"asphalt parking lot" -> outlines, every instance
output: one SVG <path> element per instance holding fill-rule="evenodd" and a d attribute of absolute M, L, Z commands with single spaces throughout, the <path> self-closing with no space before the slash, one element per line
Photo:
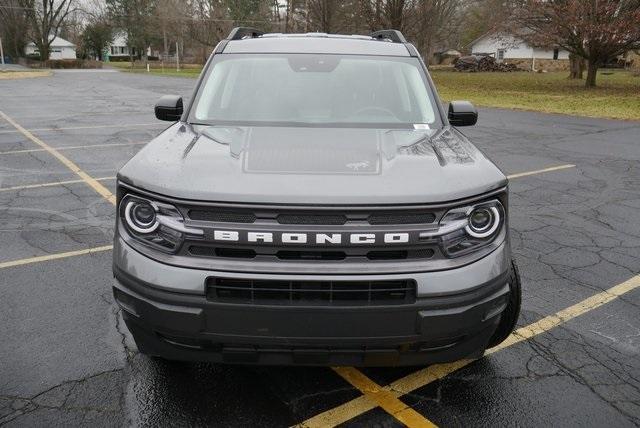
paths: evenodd
<path fill-rule="evenodd" d="M 0 81 L 0 324 L 0 425 L 15 426 L 89 425 L 96 426 L 149 425 L 302 426 L 399 426 L 497 426 L 501 425 L 640 426 L 640 122 L 626 122 L 490 109 L 481 109 L 479 125 L 465 132 L 511 177 L 510 224 L 515 255 L 523 278 L 523 310 L 516 336 L 480 360 L 425 367 L 390 369 L 244 367 L 203 364 L 164 363 L 141 356 L 126 331 L 111 295 L 111 248 L 115 211 L 107 190 L 114 192 L 116 170 L 167 125 L 153 118 L 153 105 L 160 94 L 177 93 L 188 97 L 195 80 L 104 71 L 100 72 L 56 72 L 49 78 Z"/>

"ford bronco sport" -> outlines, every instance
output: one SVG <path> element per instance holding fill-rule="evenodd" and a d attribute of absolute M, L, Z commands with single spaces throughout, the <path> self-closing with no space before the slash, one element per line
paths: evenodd
<path fill-rule="evenodd" d="M 192 99 L 184 106 L 180 96 L 163 96 L 154 108 L 158 119 L 176 122 L 148 144 L 119 171 L 117 186 L 117 219 L 113 261 L 115 298 L 141 353 L 173 360 L 199 360 L 234 363 L 368 366 L 414 365 L 476 357 L 505 339 L 513 330 L 519 313 L 521 293 L 519 276 L 511 257 L 508 227 L 507 178 L 456 128 L 477 123 L 477 111 L 469 102 L 451 101 L 446 115 L 425 66 L 414 47 L 396 30 L 383 30 L 365 37 L 321 34 L 265 34 L 250 28 L 236 28 L 215 48 L 198 81 Z"/>

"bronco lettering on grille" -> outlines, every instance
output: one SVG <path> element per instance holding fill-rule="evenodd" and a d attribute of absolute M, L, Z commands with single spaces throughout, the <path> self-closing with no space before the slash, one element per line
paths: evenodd
<path fill-rule="evenodd" d="M 248 232 L 228 230 L 215 230 L 213 236 L 215 241 L 236 242 L 261 243 L 298 244 L 334 245 L 349 244 L 356 245 L 387 244 L 397 244 L 408 243 L 410 238 L 409 233 L 310 233 L 288 232 Z"/>

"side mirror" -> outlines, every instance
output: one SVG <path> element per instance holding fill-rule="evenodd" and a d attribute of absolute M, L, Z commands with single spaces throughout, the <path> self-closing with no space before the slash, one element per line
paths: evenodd
<path fill-rule="evenodd" d="M 476 124 L 478 117 L 477 109 L 473 105 L 473 104 L 467 101 L 453 101 L 449 103 L 448 118 L 450 124 L 457 127 L 462 126 L 471 126 Z"/>
<path fill-rule="evenodd" d="M 182 97 L 175 95 L 166 95 L 161 97 L 155 105 L 155 115 L 157 119 L 165 121 L 170 121 L 174 122 L 180 120 L 183 112 L 183 102 Z"/>

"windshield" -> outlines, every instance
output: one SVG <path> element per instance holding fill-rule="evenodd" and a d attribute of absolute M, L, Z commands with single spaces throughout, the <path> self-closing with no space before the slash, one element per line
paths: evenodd
<path fill-rule="evenodd" d="M 435 103 L 420 63 L 417 58 L 346 55 L 272 54 L 224 54 L 215 56 L 201 86 L 190 114 L 190 122 L 205 124 L 233 124 L 254 126 L 279 124 L 319 126 L 396 127 L 433 126 L 439 124 Z"/>

